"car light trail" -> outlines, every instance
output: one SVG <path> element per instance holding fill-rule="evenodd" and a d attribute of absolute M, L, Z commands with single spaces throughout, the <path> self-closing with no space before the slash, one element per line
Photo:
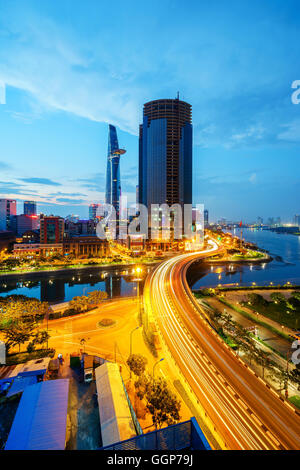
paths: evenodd
<path fill-rule="evenodd" d="M 144 294 L 145 310 L 150 309 L 167 346 L 179 369 L 200 403 L 229 449 L 300 449 L 300 422 L 299 413 L 290 405 L 285 402 L 247 367 L 221 339 L 206 320 L 205 313 L 194 297 L 187 283 L 186 274 L 189 265 L 196 260 L 219 253 L 221 249 L 214 241 L 210 240 L 208 249 L 196 253 L 179 255 L 160 264 L 146 279 Z"/>

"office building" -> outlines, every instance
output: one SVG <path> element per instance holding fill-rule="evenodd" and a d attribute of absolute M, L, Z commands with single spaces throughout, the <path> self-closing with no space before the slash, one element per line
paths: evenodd
<path fill-rule="evenodd" d="M 98 203 L 94 203 L 89 205 L 89 220 L 95 221 L 96 222 L 103 217 L 99 216 L 99 210 L 102 205 Z"/>
<path fill-rule="evenodd" d="M 150 209 L 152 204 L 166 204 L 170 206 L 174 204 L 192 204 L 192 112 L 191 105 L 178 99 L 161 99 L 148 102 L 144 105 L 143 116 L 143 123 L 140 127 L 139 140 L 139 202 Z"/>
<path fill-rule="evenodd" d="M 37 212 L 36 203 L 35 201 L 24 201 L 24 214 L 27 215 L 36 215 Z"/>
<path fill-rule="evenodd" d="M 139 187 L 140 186 L 136 185 L 136 206 L 139 202 Z"/>
<path fill-rule="evenodd" d="M 40 244 L 59 244 L 63 242 L 64 234 L 64 219 L 60 217 L 50 216 L 44 216 L 40 221 Z"/>
<path fill-rule="evenodd" d="M 79 220 L 75 222 L 69 220 L 65 220 L 65 233 L 67 236 L 82 235 L 94 235 L 96 234 L 96 230 L 97 222 L 96 223 L 94 219 L 91 219 L 87 220 Z"/>
<path fill-rule="evenodd" d="M 115 208 L 117 221 L 119 220 L 120 206 L 121 187 L 120 172 L 120 155 L 124 154 L 126 150 L 119 149 L 116 127 L 109 124 L 108 150 L 107 159 L 106 188 L 106 195 L 105 200 L 106 204 L 110 204 Z"/>
<path fill-rule="evenodd" d="M 300 227 L 300 215 L 295 215 L 294 218 L 294 225 Z"/>
<path fill-rule="evenodd" d="M 12 229 L 12 217 L 16 215 L 16 200 L 8 199 L 0 199 L 0 231 L 4 231 L 8 230 L 8 231 Z"/>
<path fill-rule="evenodd" d="M 208 227 L 209 225 L 209 212 L 206 208 L 204 211 L 204 227 Z"/>
<path fill-rule="evenodd" d="M 263 225 L 264 222 L 262 217 L 258 216 L 257 219 L 257 224 L 259 225 Z"/>
<path fill-rule="evenodd" d="M 37 215 L 33 215 L 21 214 L 22 215 L 18 215 L 12 216 L 11 226 L 13 231 L 19 236 L 23 236 L 24 233 L 28 231 L 34 231 L 38 230 L 39 226 L 39 218 Z"/>

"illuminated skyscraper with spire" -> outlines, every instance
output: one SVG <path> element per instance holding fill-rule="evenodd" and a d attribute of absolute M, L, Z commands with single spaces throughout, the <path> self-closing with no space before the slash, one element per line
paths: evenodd
<path fill-rule="evenodd" d="M 119 148 L 116 127 L 110 124 L 109 126 L 108 147 L 107 163 L 106 184 L 106 196 L 105 200 L 106 204 L 111 204 L 115 209 L 117 222 L 119 221 L 120 209 L 121 184 L 120 175 L 120 155 L 125 153 L 125 150 Z"/>

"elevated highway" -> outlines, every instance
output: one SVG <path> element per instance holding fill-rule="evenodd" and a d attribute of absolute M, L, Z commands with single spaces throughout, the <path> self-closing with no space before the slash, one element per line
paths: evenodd
<path fill-rule="evenodd" d="M 147 277 L 144 290 L 144 300 L 145 310 L 150 309 L 169 351 L 197 399 L 213 423 L 224 444 L 224 448 L 240 450 L 269 450 L 300 449 L 300 416 L 293 406 L 283 400 L 240 359 L 222 340 L 205 318 L 205 313 L 194 297 L 187 283 L 186 274 L 188 267 L 196 260 L 220 253 L 220 248 L 211 240 L 210 247 L 204 251 L 176 256 L 162 263 Z"/>

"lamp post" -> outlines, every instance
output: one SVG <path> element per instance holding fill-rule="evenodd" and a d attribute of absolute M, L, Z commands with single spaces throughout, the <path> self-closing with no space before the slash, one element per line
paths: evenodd
<path fill-rule="evenodd" d="M 155 373 L 155 369 L 158 364 L 164 360 L 164 358 L 162 358 L 158 360 L 153 366 L 153 375 L 152 373 L 153 380 L 153 384 L 154 386 Z"/>
<path fill-rule="evenodd" d="M 135 331 L 140 328 L 138 325 L 137 327 L 133 329 L 130 333 L 130 355 L 129 357 L 133 356 L 132 355 L 132 336 Z M 132 372 L 130 368 L 130 380 L 132 377 Z"/>
<path fill-rule="evenodd" d="M 137 327 L 133 329 L 130 333 L 130 357 L 132 354 L 132 336 L 134 332 L 135 331 L 140 328 L 138 325 Z"/>
<path fill-rule="evenodd" d="M 141 280 L 137 275 L 136 281 L 137 283 L 137 294 L 138 310 L 138 314 L 140 317 L 140 286 L 139 284 Z M 138 275 L 142 272 L 142 268 L 139 266 L 137 266 L 134 271 Z"/>

